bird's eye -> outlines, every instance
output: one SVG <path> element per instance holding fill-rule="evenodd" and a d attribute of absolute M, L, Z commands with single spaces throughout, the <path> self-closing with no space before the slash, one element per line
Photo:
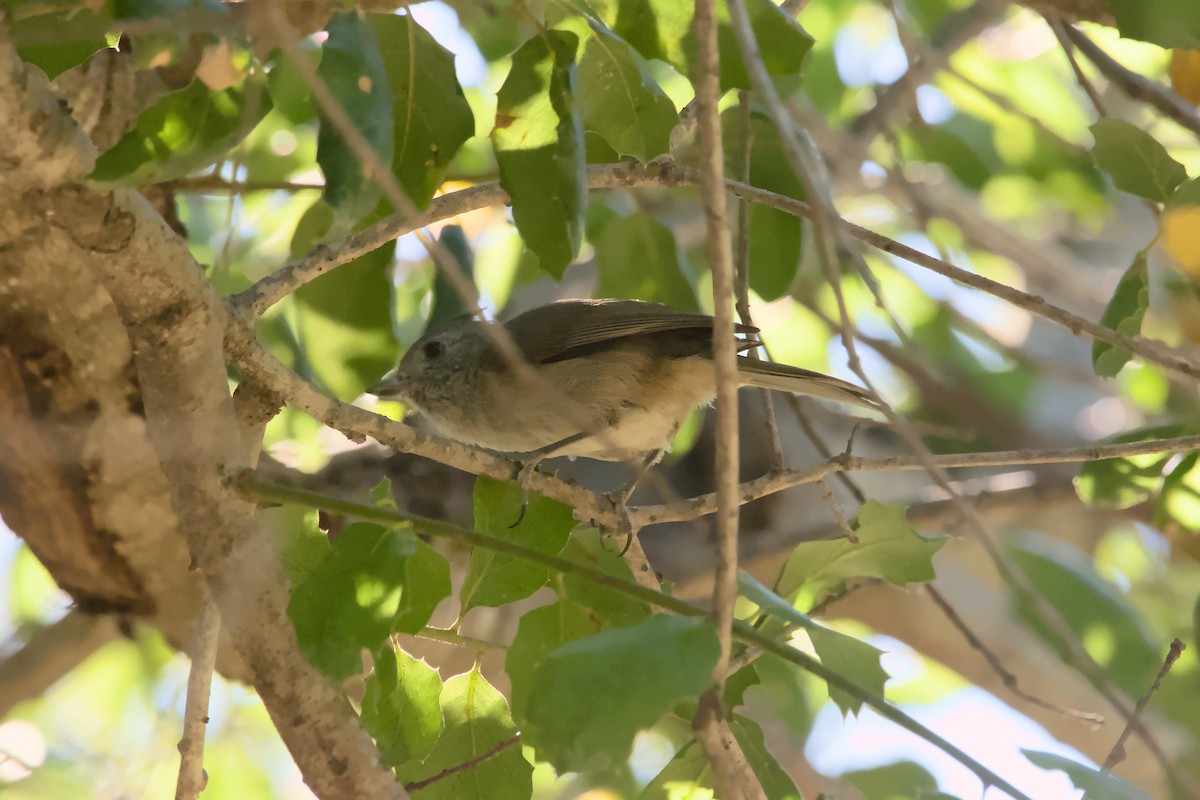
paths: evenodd
<path fill-rule="evenodd" d="M 431 360 L 438 358 L 443 354 L 445 348 L 443 343 L 437 340 L 432 340 L 427 342 L 423 345 L 422 352 L 426 359 Z"/>

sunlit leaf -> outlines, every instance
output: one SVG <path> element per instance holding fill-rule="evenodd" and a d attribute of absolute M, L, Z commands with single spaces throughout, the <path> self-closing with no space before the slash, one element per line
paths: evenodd
<path fill-rule="evenodd" d="M 643 58 L 627 43 L 593 20 L 577 16 L 567 18 L 557 26 L 578 36 L 583 51 L 578 64 L 576 90 L 585 129 L 602 137 L 617 156 L 634 157 L 644 162 L 669 150 L 669 134 L 677 121 L 676 108 L 651 75 Z"/>
<path fill-rule="evenodd" d="M 490 752 L 517 734 L 504 696 L 485 679 L 477 667 L 468 672 L 446 680 L 441 697 L 444 731 L 431 753 L 419 763 L 412 763 L 400 768 L 399 773 L 405 783 L 425 780 L 446 770 L 458 767 Z M 512 744 L 467 769 L 461 769 L 422 788 L 418 796 L 423 800 L 529 800 L 532 793 L 532 765 L 524 758 L 519 744 Z"/>
<path fill-rule="evenodd" d="M 931 558 L 945 544 L 945 539 L 929 539 L 916 533 L 906 519 L 904 505 L 885 505 L 869 500 L 860 511 L 855 532 L 859 543 L 853 543 L 846 539 L 808 542 L 798 546 L 789 558 L 777 587 L 777 593 L 789 598 L 803 587 L 810 591 L 819 588 L 838 586 L 850 577 L 874 577 L 899 585 L 929 581 L 935 577 Z"/>
<path fill-rule="evenodd" d="M 548 654 L 534 673 L 535 690 L 527 697 L 525 741 L 558 770 L 594 773 L 610 770 L 628 758 L 636 732 L 649 727 L 682 700 L 694 699 L 711 684 L 711 672 L 719 651 L 715 631 L 707 620 L 660 614 L 632 626 L 607 631 L 568 643 Z"/>
<path fill-rule="evenodd" d="M 288 613 L 295 627 L 301 651 L 309 661 L 333 679 L 340 680 L 358 673 L 362 669 L 361 649 L 376 650 L 393 631 L 406 588 L 403 582 L 406 560 L 415 550 L 417 539 L 412 534 L 365 523 L 355 523 L 342 530 L 333 545 L 331 552 L 306 580 L 294 587 Z"/>
<path fill-rule="evenodd" d="M 880 661 L 883 652 L 867 643 L 837 631 L 820 626 L 805 629 L 822 664 L 879 698 L 883 698 L 885 685 L 890 676 L 882 667 Z M 844 713 L 858 713 L 864 702 L 830 683 L 829 687 L 830 697 Z"/>
<path fill-rule="evenodd" d="M 97 160 L 91 179 L 106 184 L 131 185 L 176 179 L 223 159 L 227 153 L 271 108 L 270 97 L 258 83 L 214 92 L 197 79 L 183 89 L 168 94 L 139 115 L 135 129 L 124 135 L 116 145 Z"/>
<path fill-rule="evenodd" d="M 590 4 L 609 28 L 632 45 L 646 58 L 666 61 L 683 74 L 694 74 L 695 33 L 692 24 L 694 4 L 685 0 L 593 0 Z M 795 75 L 799 73 L 813 41 L 794 19 L 768 0 L 749 0 L 744 4 L 768 74 L 774 76 Z M 728 8 L 720 1 L 717 8 L 721 85 L 723 89 L 750 87 L 750 82 L 729 19 Z"/>
<path fill-rule="evenodd" d="M 442 733 L 443 721 L 440 703 L 442 683 L 437 670 L 388 641 L 374 655 L 375 669 L 366 678 L 361 710 L 362 724 L 375 741 L 386 764 L 394 768 L 409 761 L 423 759 L 429 754 Z"/>
<path fill-rule="evenodd" d="M 455 73 L 453 55 L 434 40 L 410 15 L 388 14 L 370 14 L 369 19 L 375 33 L 391 93 L 391 107 L 394 115 L 392 169 L 409 198 L 419 208 L 424 208 L 432 197 L 447 167 L 464 142 L 474 134 L 474 118 Z"/>
<path fill-rule="evenodd" d="M 513 55 L 512 68 L 497 96 L 496 123 L 491 135 L 500 171 L 500 183 L 511 198 L 514 221 L 528 247 L 537 255 L 542 268 L 558 279 L 577 253 L 583 228 L 585 199 L 583 127 L 574 90 L 577 36 L 567 31 L 547 31 L 530 39 Z"/>
<path fill-rule="evenodd" d="M 390 268 L 395 245 L 389 244 L 321 276 L 299 288 L 294 294 L 297 310 L 298 336 L 312 372 L 334 395 L 350 402 L 397 363 L 400 350 L 392 325 L 392 285 Z"/>
<path fill-rule="evenodd" d="M 646 786 L 639 796 L 639 800 L 713 800 L 714 796 L 711 777 L 711 766 L 702 747 L 692 738 L 686 742 L 656 776 Z"/>

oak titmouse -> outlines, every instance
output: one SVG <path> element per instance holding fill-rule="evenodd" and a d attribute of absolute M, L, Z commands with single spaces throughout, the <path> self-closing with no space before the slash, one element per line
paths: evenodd
<path fill-rule="evenodd" d="M 611 461 L 665 449 L 689 411 L 712 400 L 716 394 L 712 350 L 712 316 L 677 312 L 663 305 L 633 300 L 565 300 L 534 308 L 503 324 L 525 359 L 559 396 L 522 381 L 493 345 L 478 321 L 463 318 L 421 337 L 403 357 L 398 368 L 369 390 L 378 396 L 403 400 L 451 439 L 501 452 L 580 456 Z M 738 356 L 739 384 L 805 394 L 878 409 L 865 390 L 841 380 L 812 371 Z M 758 346 L 755 340 L 738 339 L 740 351 Z M 738 334 L 757 334 L 757 328 L 738 325 Z M 575 414 L 564 406 L 574 402 Z"/>

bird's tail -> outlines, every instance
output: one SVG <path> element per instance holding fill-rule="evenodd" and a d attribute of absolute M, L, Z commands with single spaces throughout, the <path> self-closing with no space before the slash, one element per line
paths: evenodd
<path fill-rule="evenodd" d="M 739 356 L 738 365 L 742 385 L 800 394 L 845 402 L 861 407 L 879 411 L 879 406 L 864 389 L 842 380 L 816 372 L 784 364 L 761 361 Z"/>

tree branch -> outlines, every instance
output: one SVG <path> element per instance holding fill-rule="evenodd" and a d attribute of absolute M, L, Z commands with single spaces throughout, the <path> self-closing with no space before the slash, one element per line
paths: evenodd
<path fill-rule="evenodd" d="M 132 348 L 153 456 L 165 475 L 178 524 L 194 560 L 217 601 L 228 629 L 276 726 L 311 788 L 325 800 L 346 797 L 392 798 L 405 796 L 341 695 L 300 655 L 285 614 L 288 592 L 277 557 L 265 536 L 258 535 L 254 508 L 227 485 L 225 477 L 246 463 L 229 394 L 223 349 L 224 308 L 186 248 L 141 195 L 129 190 L 93 191 L 77 184 L 90 172 L 95 153 L 49 91 L 39 70 L 24 65 L 0 28 L 0 119 L 6 144 L 5 176 L 21 175 L 26 183 L 10 183 L 5 188 L 24 193 L 30 210 L 55 237 L 58 261 L 72 263 L 100 280 L 119 313 Z M 173 542 L 176 528 L 164 527 L 158 533 Z"/>
<path fill-rule="evenodd" d="M 207 782 L 203 759 L 212 678 L 216 663 L 218 641 L 220 629 L 220 613 L 208 589 L 203 589 L 200 610 L 196 620 L 194 637 L 188 649 L 191 662 L 187 685 L 182 737 L 178 746 L 181 756 L 181 760 L 175 795 L 175 800 L 193 800 L 199 797 Z"/>
<path fill-rule="evenodd" d="M 1200 446 L 1200 434 L 1169 439 L 1109 445 L 1089 445 L 1080 447 L 1048 450 L 1020 450 L 977 453 L 934 455 L 934 463 L 941 469 L 968 467 L 1028 466 L 1037 464 L 1078 463 L 1153 453 L 1187 452 Z M 738 502 L 745 503 L 798 485 L 814 483 L 836 472 L 879 470 L 919 470 L 927 468 L 920 456 L 898 456 L 871 459 L 843 454 L 820 464 L 763 476 L 740 484 Z M 631 519 L 641 526 L 689 520 L 712 513 L 716 510 L 716 496 L 710 493 L 692 498 L 682 503 L 641 506 L 630 509 Z"/>
<path fill-rule="evenodd" d="M 490 205 L 506 203 L 508 198 L 498 184 L 488 183 L 436 198 L 419 218 L 408 220 L 395 214 L 340 242 L 322 247 L 304 259 L 288 264 L 232 299 L 237 307 L 255 312 L 264 310 L 298 287 L 416 227 Z M 1200 379 L 1200 368 L 1158 341 L 1139 336 L 1130 337 L 1060 308 L 1040 297 L 973 273 L 858 225 L 842 220 L 848 235 L 872 247 L 999 298 L 1070 330 L 1076 336 L 1084 335 L 1133 352 L 1145 360 L 1192 379 Z M 643 186 L 675 187 L 699 183 L 697 171 L 667 161 L 641 166 L 627 163 L 590 167 L 587 174 L 588 187 L 595 189 L 633 188 Z M 811 218 L 812 210 L 808 203 L 739 182 L 726 180 L 726 189 L 739 197 L 803 218 Z"/>
<path fill-rule="evenodd" d="M 0 718 L 5 718 L 17 704 L 40 696 L 56 682 L 105 645 L 119 637 L 118 624 L 113 616 L 88 614 L 74 609 L 61 619 L 48 626 L 38 629 L 20 649 L 0 662 Z"/>

